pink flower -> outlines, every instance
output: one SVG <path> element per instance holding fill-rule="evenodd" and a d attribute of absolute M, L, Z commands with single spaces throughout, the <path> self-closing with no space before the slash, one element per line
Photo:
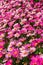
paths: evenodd
<path fill-rule="evenodd" d="M 6 43 L 5 42 L 4 40 L 0 40 L 0 46 L 2 46 Z"/>
<path fill-rule="evenodd" d="M 2 51 L 4 47 L 5 46 L 0 46 L 0 51 Z"/>
<path fill-rule="evenodd" d="M 4 47 L 5 41 L 1 40 L 0 41 L 0 52 Z"/>
<path fill-rule="evenodd" d="M 21 34 L 26 34 L 27 33 L 27 29 L 26 28 L 22 28 L 21 30 Z"/>
<path fill-rule="evenodd" d="M 32 46 L 36 47 L 42 40 L 40 37 L 39 39 L 33 40 L 31 43 Z"/>
<path fill-rule="evenodd" d="M 2 52 L 0 52 L 0 59 L 3 55 Z"/>
<path fill-rule="evenodd" d="M 28 56 L 29 52 L 28 50 L 24 50 L 20 52 L 20 57 L 22 58 Z"/>
<path fill-rule="evenodd" d="M 19 48 L 20 52 L 20 56 L 21 58 L 24 57 L 28 56 L 29 52 L 29 48 L 28 50 L 25 46 L 21 46 L 23 47 Z"/>
<path fill-rule="evenodd" d="M 20 47 L 22 44 L 22 42 L 18 41 L 16 44 L 17 47 Z"/>
<path fill-rule="evenodd" d="M 18 39 L 20 40 L 19 41 L 23 42 L 27 39 L 23 37 Z"/>
<path fill-rule="evenodd" d="M 5 14 L 5 18 L 9 20 L 11 18 L 11 14 L 13 13 L 9 12 L 6 12 Z"/>
<path fill-rule="evenodd" d="M 9 59 L 6 63 L 5 65 L 12 65 L 12 59 Z"/>
<path fill-rule="evenodd" d="M 27 49 L 31 47 L 31 44 L 26 44 L 23 46 Z"/>
<path fill-rule="evenodd" d="M 38 56 L 34 57 L 34 55 L 31 59 L 30 65 L 41 65 L 39 61 L 40 59 L 40 57 Z"/>
<path fill-rule="evenodd" d="M 13 37 L 13 33 L 14 32 L 10 31 L 8 33 L 8 38 L 9 38 Z"/>
<path fill-rule="evenodd" d="M 11 53 L 9 52 L 7 53 L 6 53 L 5 57 L 8 58 L 12 57 L 11 56 Z"/>
<path fill-rule="evenodd" d="M 14 21 L 12 21 L 8 23 L 8 24 L 11 28 L 14 23 Z"/>
<path fill-rule="evenodd" d="M 19 56 L 19 49 L 18 48 L 14 48 L 12 52 L 12 56 L 15 58 L 18 58 Z"/>
<path fill-rule="evenodd" d="M 29 50 L 31 54 L 32 53 L 36 51 L 36 48 L 35 47 L 31 47 Z"/>
<path fill-rule="evenodd" d="M 0 39 L 1 39 L 5 36 L 4 32 L 1 32 L 0 30 Z"/>
<path fill-rule="evenodd" d="M 31 60 L 30 65 L 41 65 L 36 61 L 32 61 Z"/>
<path fill-rule="evenodd" d="M 15 35 L 13 36 L 18 38 L 20 35 L 20 33 L 16 32 L 18 33 L 14 34 Z"/>
<path fill-rule="evenodd" d="M 21 24 L 22 25 L 26 23 L 27 19 L 21 19 L 20 25 Z M 22 12 L 21 16 L 25 16 L 24 12 L 23 14 Z"/>

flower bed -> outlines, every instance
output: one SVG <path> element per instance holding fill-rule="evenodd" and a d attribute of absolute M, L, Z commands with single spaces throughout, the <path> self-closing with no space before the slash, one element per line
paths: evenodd
<path fill-rule="evenodd" d="M 43 0 L 38 1 L 40 0 L 0 0 L 0 65 L 43 65 Z"/>

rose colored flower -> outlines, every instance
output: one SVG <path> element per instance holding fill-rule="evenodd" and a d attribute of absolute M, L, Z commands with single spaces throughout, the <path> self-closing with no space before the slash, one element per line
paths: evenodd
<path fill-rule="evenodd" d="M 32 65 L 40 65 L 37 61 L 33 61 L 29 64 Z"/>
<path fill-rule="evenodd" d="M 6 43 L 5 42 L 4 40 L 0 40 L 0 46 L 2 46 Z"/>
<path fill-rule="evenodd" d="M 30 51 L 24 50 L 20 52 L 20 56 L 21 58 L 24 57 L 28 56 L 29 52 Z"/>
<path fill-rule="evenodd" d="M 14 34 L 15 35 L 13 36 L 18 38 L 20 35 L 20 33 L 16 32 L 18 33 Z"/>
<path fill-rule="evenodd" d="M 25 46 L 21 46 L 23 47 L 19 48 L 20 50 L 20 56 L 21 58 L 24 57 L 28 56 L 29 52 L 29 48 L 28 50 Z"/>
<path fill-rule="evenodd" d="M 9 38 L 13 37 L 13 33 L 14 32 L 10 31 L 8 33 L 8 38 Z"/>
<path fill-rule="evenodd" d="M 14 21 L 12 21 L 7 24 L 11 27 L 12 27 L 14 23 Z"/>
<path fill-rule="evenodd" d="M 18 39 L 20 40 L 19 41 L 23 42 L 27 39 L 23 37 Z"/>
<path fill-rule="evenodd" d="M 7 53 L 6 53 L 5 57 L 8 58 L 12 57 L 11 56 L 11 53 L 9 52 Z"/>
<path fill-rule="evenodd" d="M 11 17 L 11 12 L 6 12 L 5 14 L 5 18 L 9 20 Z"/>
<path fill-rule="evenodd" d="M 2 52 L 0 52 L 0 59 L 3 55 Z"/>
<path fill-rule="evenodd" d="M 19 29 L 20 27 L 21 26 L 17 23 L 13 25 L 13 27 Z"/>
<path fill-rule="evenodd" d="M 21 29 L 21 34 L 26 34 L 27 33 L 27 29 L 26 28 L 22 28 L 24 29 Z"/>
<path fill-rule="evenodd" d="M 9 59 L 6 63 L 5 65 L 12 65 L 12 59 Z"/>
<path fill-rule="evenodd" d="M 26 44 L 23 46 L 27 49 L 31 47 L 31 44 Z"/>
<path fill-rule="evenodd" d="M 5 35 L 3 32 L 0 32 L 0 39 L 2 39 Z"/>
<path fill-rule="evenodd" d="M 13 45 L 9 45 L 7 49 L 7 51 L 11 52 L 11 51 L 15 48 L 11 46 Z"/>
<path fill-rule="evenodd" d="M 31 54 L 32 53 L 36 51 L 36 48 L 35 47 L 31 47 L 29 50 Z"/>
<path fill-rule="evenodd" d="M 35 15 L 38 17 L 40 17 L 42 15 L 41 12 L 39 12 Z"/>
<path fill-rule="evenodd" d="M 20 41 L 16 43 L 16 46 L 19 47 L 22 45 L 22 41 L 21 43 Z"/>
<path fill-rule="evenodd" d="M 35 47 L 36 46 L 38 45 L 37 41 L 35 40 L 33 41 L 32 41 L 31 45 Z"/>
<path fill-rule="evenodd" d="M 21 24 L 22 25 L 26 23 L 27 19 L 21 19 L 20 25 Z M 26 14 L 22 13 L 21 16 L 24 16 Z"/>
<path fill-rule="evenodd" d="M 12 55 L 14 58 L 18 58 L 19 56 L 19 50 L 20 49 L 17 48 L 13 49 L 12 54 Z"/>
<path fill-rule="evenodd" d="M 3 49 L 3 46 L 0 46 L 0 51 L 4 50 Z"/>
<path fill-rule="evenodd" d="M 5 41 L 1 40 L 0 41 L 0 52 L 4 47 Z"/>
<path fill-rule="evenodd" d="M 16 42 L 18 41 L 14 40 L 11 39 L 10 42 L 10 46 L 16 45 Z"/>
<path fill-rule="evenodd" d="M 42 65 L 43 64 L 42 60 L 43 62 L 43 58 L 40 57 L 40 55 L 35 55 L 37 56 L 33 56 L 31 59 L 30 65 L 34 65 L 34 64 L 38 65 Z"/>
<path fill-rule="evenodd" d="M 31 45 L 36 47 L 36 46 L 42 41 L 40 37 L 39 39 L 33 40 L 31 44 Z"/>

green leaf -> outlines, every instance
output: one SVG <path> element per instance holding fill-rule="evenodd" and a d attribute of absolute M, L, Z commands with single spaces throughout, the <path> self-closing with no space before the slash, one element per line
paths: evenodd
<path fill-rule="evenodd" d="M 40 51 L 43 55 L 43 48 L 40 47 L 40 48 L 37 47 L 35 52 L 33 53 L 38 54 L 39 54 Z"/>
<path fill-rule="evenodd" d="M 39 2 L 39 0 L 34 0 L 35 2 Z"/>
<path fill-rule="evenodd" d="M 0 63 L 4 62 L 3 61 L 1 57 L 0 59 Z"/>
<path fill-rule="evenodd" d="M 38 49 L 36 52 L 35 50 L 35 54 L 39 54 L 39 53 Z"/>
<path fill-rule="evenodd" d="M 43 53 L 43 48 L 41 48 L 40 47 L 39 52 Z"/>
<path fill-rule="evenodd" d="M 13 61 L 13 65 L 16 65 L 16 59 L 17 58 L 11 57 Z"/>
<path fill-rule="evenodd" d="M 36 24 L 34 22 L 30 22 L 30 25 L 34 26 L 32 25 Z"/>
<path fill-rule="evenodd" d="M 9 44 L 7 43 L 3 46 L 6 48 L 7 48 Z"/>
<path fill-rule="evenodd" d="M 22 62 L 29 62 L 29 59 L 26 57 L 25 56 L 22 60 Z"/>
<path fill-rule="evenodd" d="M 35 54 L 39 54 L 39 48 L 37 46 L 35 53 L 34 51 Z"/>
<path fill-rule="evenodd" d="M 40 38 L 40 34 L 38 34 L 37 33 L 36 38 Z"/>

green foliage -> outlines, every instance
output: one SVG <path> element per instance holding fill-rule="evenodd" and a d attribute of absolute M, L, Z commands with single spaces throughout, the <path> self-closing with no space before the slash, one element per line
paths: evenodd
<path fill-rule="evenodd" d="M 39 2 L 39 0 L 34 0 L 35 2 Z"/>
<path fill-rule="evenodd" d="M 4 47 L 7 48 L 9 44 L 10 43 L 5 43 Z"/>
<path fill-rule="evenodd" d="M 3 58 L 0 58 L 0 63 L 4 64 L 3 63 Z"/>
<path fill-rule="evenodd" d="M 16 59 L 13 57 L 11 57 L 13 61 L 13 65 L 16 65 Z"/>
<path fill-rule="evenodd" d="M 0 57 L 0 63 L 2 63 L 2 59 Z"/>
<path fill-rule="evenodd" d="M 37 54 L 42 53 L 43 55 L 43 48 L 41 47 L 39 48 L 37 47 L 35 52 L 33 53 Z"/>
<path fill-rule="evenodd" d="M 38 46 L 35 52 L 33 53 L 38 54 L 39 54 L 39 50 Z"/>
<path fill-rule="evenodd" d="M 38 34 L 37 33 L 36 38 L 40 38 L 40 34 Z"/>
<path fill-rule="evenodd" d="M 30 62 L 28 58 L 29 57 L 26 57 L 19 61 L 21 62 L 17 63 L 16 62 L 17 59 L 12 57 L 13 61 L 13 65 L 25 65 L 22 63 L 28 63 L 28 65 L 29 65 L 29 61 Z"/>

